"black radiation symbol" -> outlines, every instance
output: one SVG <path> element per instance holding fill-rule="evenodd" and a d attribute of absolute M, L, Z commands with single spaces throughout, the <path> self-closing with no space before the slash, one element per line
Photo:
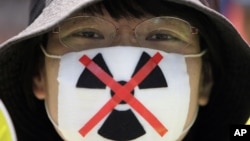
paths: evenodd
<path fill-rule="evenodd" d="M 138 120 L 131 109 L 125 110 L 126 111 L 121 111 L 114 109 L 113 109 L 108 117 L 104 122 L 102 126 L 98 131 L 98 134 L 105 138 L 107 138 L 113 140 L 120 140 L 118 141 L 131 140 L 137 138 L 145 134 L 146 133 L 143 127 Z M 164 76 L 159 66 L 156 66 L 152 72 L 138 85 L 139 89 L 159 88 L 168 86 Z M 84 69 L 78 80 L 76 87 L 79 88 L 105 89 L 107 86 L 96 77 L 92 72 L 87 69 Z M 97 64 L 107 73 L 111 76 L 113 76 L 112 75 L 107 66 L 101 54 L 97 54 L 93 59 L 93 61 Z M 137 65 L 132 76 L 130 77 L 133 77 L 141 67 L 145 65 L 145 64 L 151 57 L 147 53 L 143 52 Z M 118 83 L 122 85 L 126 84 L 126 81 L 119 81 Z M 110 92 L 111 96 L 115 95 L 113 91 Z M 118 104 L 125 104 L 127 103 L 123 101 Z M 134 94 L 134 90 L 130 93 Z"/>

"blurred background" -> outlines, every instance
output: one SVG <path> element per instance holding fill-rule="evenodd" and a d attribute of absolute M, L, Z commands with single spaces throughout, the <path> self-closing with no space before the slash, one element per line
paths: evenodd
<path fill-rule="evenodd" d="M 0 0 L 0 43 L 4 42 L 4 41 L 20 32 L 22 30 L 28 25 L 29 9 L 31 0 Z M 245 40 L 250 44 L 250 0 L 208 0 L 212 8 L 216 10 L 226 16 L 233 24 Z M 248 123 L 249 125 L 250 123 L 250 119 Z"/>
<path fill-rule="evenodd" d="M 219 6 L 217 6 L 217 10 L 231 20 L 231 21 L 235 26 L 245 40 L 250 44 L 250 0 L 211 0 L 213 1 L 217 1 L 217 2 Z"/>
<path fill-rule="evenodd" d="M 1 43 L 7 39 L 15 35 L 26 27 L 28 23 L 28 19 L 29 7 L 30 0 L 0 0 L 0 43 Z"/>

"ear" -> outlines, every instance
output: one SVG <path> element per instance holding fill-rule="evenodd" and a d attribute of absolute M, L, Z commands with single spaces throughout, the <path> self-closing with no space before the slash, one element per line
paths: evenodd
<path fill-rule="evenodd" d="M 43 73 L 39 73 L 39 74 L 33 77 L 33 90 L 35 97 L 39 99 L 40 100 L 46 99 L 45 98 L 46 96 L 45 85 L 46 87 L 45 83 L 45 79 Z"/>
<path fill-rule="evenodd" d="M 213 80 L 212 69 L 209 63 L 204 63 L 202 68 L 202 72 L 200 81 L 199 92 L 199 97 L 198 102 L 200 106 L 206 106 L 209 101 L 209 96 L 210 98 L 211 91 L 213 84 Z"/>

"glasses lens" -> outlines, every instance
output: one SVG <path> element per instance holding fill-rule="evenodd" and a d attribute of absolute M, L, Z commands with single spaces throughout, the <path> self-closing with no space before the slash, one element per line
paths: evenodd
<path fill-rule="evenodd" d="M 187 46 L 191 43 L 192 30 L 190 24 L 180 19 L 169 17 L 155 17 L 157 18 L 150 19 L 143 22 L 136 27 L 135 32 L 136 37 L 138 42 L 141 46 L 147 47 L 151 47 L 164 48 L 165 50 L 174 51 Z"/>
<path fill-rule="evenodd" d="M 103 47 L 111 43 L 116 32 L 114 25 L 102 19 L 97 17 L 86 16 L 82 16 L 80 17 L 75 17 L 70 19 L 66 21 L 61 25 L 60 24 L 60 29 L 59 33 L 60 41 L 66 46 L 73 49 L 73 50 L 78 51 L 91 48 Z"/>

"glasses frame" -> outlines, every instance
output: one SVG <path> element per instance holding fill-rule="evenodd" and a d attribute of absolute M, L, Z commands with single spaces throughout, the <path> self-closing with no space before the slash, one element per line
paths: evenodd
<path fill-rule="evenodd" d="M 173 19 L 181 21 L 185 23 L 190 27 L 191 35 L 195 35 L 199 33 L 199 29 L 191 25 L 189 22 L 177 17 L 169 16 L 158 16 L 156 17 L 155 17 L 147 19 L 144 20 L 139 23 L 138 23 L 132 28 L 131 29 L 133 32 L 133 34 L 136 40 L 137 40 L 136 34 L 136 30 L 139 26 L 145 22 L 150 21 L 154 19 L 165 18 Z M 102 17 L 96 16 L 73 16 L 75 17 L 71 17 L 63 21 L 64 22 L 74 19 L 79 18 L 88 17 L 92 17 L 97 18 L 109 23 L 114 27 L 115 31 L 114 37 L 113 38 L 111 42 L 112 43 L 114 39 L 115 35 L 116 37 L 118 30 L 119 32 L 119 27 L 118 27 L 111 21 Z M 62 42 L 60 36 L 61 26 L 59 23 L 58 26 L 52 30 L 53 35 L 54 34 L 58 34 L 59 37 L 58 37 L 61 44 L 67 48 L 75 49 L 73 48 L 68 46 L 64 43 Z M 187 44 L 185 47 L 189 46 L 191 44 Z M 140 46 L 141 46 L 139 42 L 137 41 Z"/>

